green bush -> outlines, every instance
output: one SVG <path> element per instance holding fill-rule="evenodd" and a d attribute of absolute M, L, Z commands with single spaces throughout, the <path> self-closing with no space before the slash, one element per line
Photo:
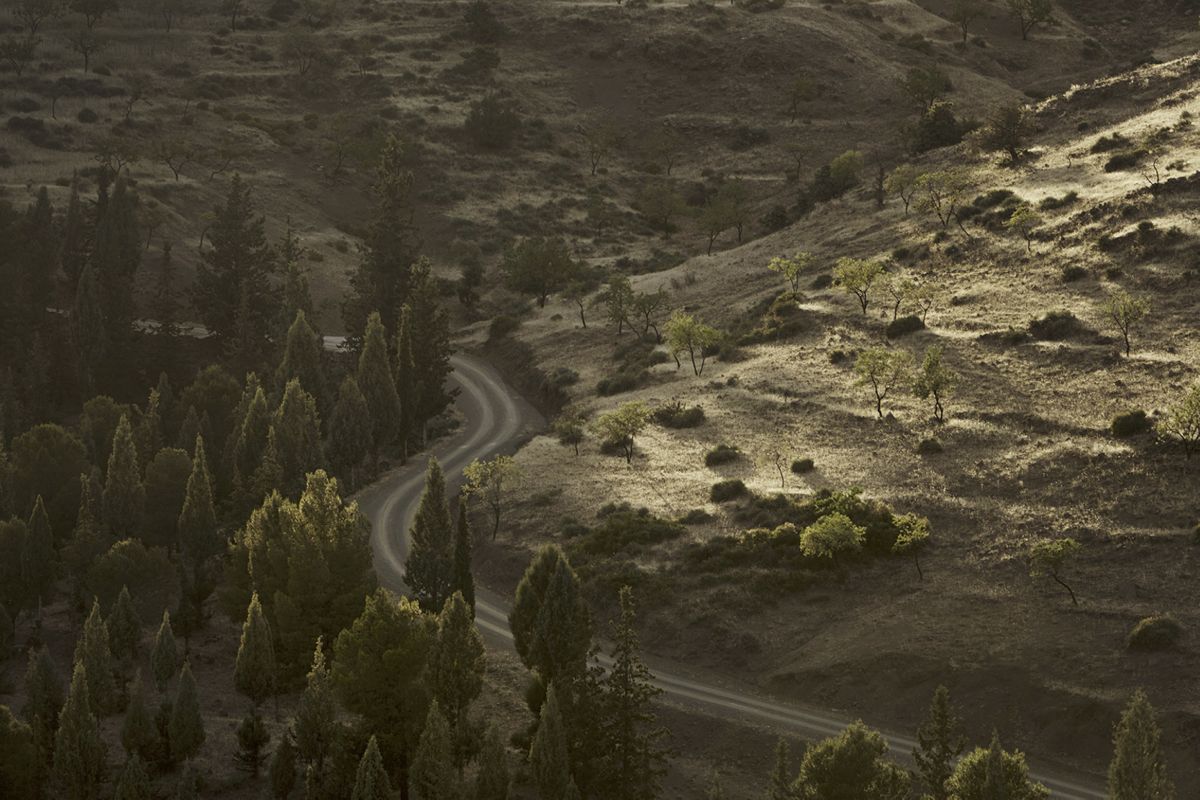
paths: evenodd
<path fill-rule="evenodd" d="M 1068 311 L 1053 311 L 1031 322 L 1029 326 L 1029 332 L 1036 339 L 1046 341 L 1060 341 L 1074 337 L 1088 331 L 1074 314 Z"/>
<path fill-rule="evenodd" d="M 722 443 L 706 453 L 704 461 L 707 467 L 714 467 L 733 462 L 739 460 L 742 456 L 741 452 L 735 447 Z"/>
<path fill-rule="evenodd" d="M 1102 136 L 1094 143 L 1090 149 L 1090 153 L 1097 154 L 1118 150 L 1129 146 L 1131 142 L 1127 137 L 1118 132 L 1108 136 Z"/>
<path fill-rule="evenodd" d="M 1139 621 L 1128 635 L 1127 647 L 1130 651 L 1147 652 L 1157 652 L 1174 648 L 1182 637 L 1184 631 L 1182 626 L 1171 614 L 1156 614 Z"/>
<path fill-rule="evenodd" d="M 691 510 L 679 518 L 679 523 L 685 525 L 698 525 L 705 524 L 714 520 L 714 516 L 704 509 L 697 508 Z"/>
<path fill-rule="evenodd" d="M 698 405 L 686 407 L 678 400 L 674 400 L 655 410 L 652 415 L 652 420 L 664 428 L 681 429 L 697 427 L 705 422 L 706 418 L 703 408 Z"/>
<path fill-rule="evenodd" d="M 1073 190 L 1067 193 L 1060 198 L 1051 196 L 1043 198 L 1038 204 L 1038 209 L 1042 211 L 1049 211 L 1058 210 L 1073 205 L 1078 201 L 1079 197 L 1078 193 Z"/>
<path fill-rule="evenodd" d="M 601 396 L 609 396 L 634 390 L 642 385 L 649 377 L 648 373 L 643 370 L 638 372 L 620 372 L 602 379 L 597 384 L 597 394 Z"/>
<path fill-rule="evenodd" d="M 489 328 L 489 338 L 493 340 L 504 338 L 514 332 L 521 326 L 521 319 L 511 315 L 503 314 L 494 318 L 491 322 Z"/>
<path fill-rule="evenodd" d="M 886 338 L 891 339 L 899 338 L 926 328 L 924 321 L 918 315 L 906 315 L 908 316 L 899 317 L 888 324 L 885 330 Z"/>
<path fill-rule="evenodd" d="M 464 123 L 464 129 L 471 140 L 478 146 L 490 149 L 503 149 L 512 144 L 520 127 L 520 119 L 510 102 L 493 93 L 489 93 L 482 98 L 471 103 L 469 111 Z"/>
<path fill-rule="evenodd" d="M 1129 437 L 1149 432 L 1153 429 L 1153 424 L 1143 409 L 1139 409 L 1115 416 L 1111 424 L 1111 431 L 1114 436 L 1120 438 Z"/>
<path fill-rule="evenodd" d="M 942 453 L 944 449 L 940 442 L 934 438 L 925 438 L 917 445 L 916 452 L 920 455 L 925 456 L 934 455 Z"/>
<path fill-rule="evenodd" d="M 719 503 L 726 503 L 744 496 L 747 492 L 747 488 L 742 480 L 738 479 L 733 479 L 716 482 L 712 486 L 710 492 L 710 498 L 712 502 Z"/>
<path fill-rule="evenodd" d="M 804 458 L 793 461 L 791 465 L 791 472 L 797 475 L 804 474 L 813 471 L 815 467 L 813 459 L 809 458 Z"/>
<path fill-rule="evenodd" d="M 570 547 L 571 552 L 591 558 L 610 556 L 652 546 L 678 538 L 686 532 L 681 523 L 663 519 L 654 515 L 644 508 L 634 510 L 624 507 L 619 510 L 611 511 L 603 516 L 600 524 L 581 533 L 576 528 Z"/>
<path fill-rule="evenodd" d="M 1142 148 L 1121 152 L 1114 155 L 1107 161 L 1104 167 L 1105 172 L 1114 172 L 1131 170 L 1140 164 L 1143 158 L 1147 155 L 1147 151 Z"/>

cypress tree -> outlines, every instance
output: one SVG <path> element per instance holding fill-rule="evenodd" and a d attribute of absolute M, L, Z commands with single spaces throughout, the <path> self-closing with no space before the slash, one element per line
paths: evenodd
<path fill-rule="evenodd" d="M 283 479 L 280 489 L 286 496 L 297 497 L 304 488 L 307 474 L 321 467 L 321 447 L 320 421 L 315 400 L 301 385 L 297 379 L 292 379 L 287 384 L 272 424 L 277 437 L 277 444 Z"/>
<path fill-rule="evenodd" d="M 540 797 L 546 800 L 564 797 L 573 781 L 570 772 L 566 736 L 555 687 L 552 682 L 547 689 L 546 697 L 540 712 L 537 730 L 532 742 L 529 755 L 529 763 Z"/>
<path fill-rule="evenodd" d="M 154 287 L 150 303 L 151 316 L 155 323 L 154 333 L 158 340 L 160 355 L 169 356 L 173 340 L 180 332 L 177 322 L 179 304 L 175 290 L 175 268 L 172 255 L 173 245 L 169 240 L 162 243 L 161 253 L 155 273 Z"/>
<path fill-rule="evenodd" d="M 636 629 L 636 610 L 631 587 L 625 586 L 619 592 L 620 616 L 614 627 L 612 661 L 606 680 L 604 721 L 607 768 L 604 773 L 611 789 L 605 795 L 622 800 L 652 800 L 658 795 L 667 756 L 658 742 L 667 734 L 657 723 L 651 704 L 662 691 L 652 684 L 652 675 L 642 660 Z"/>
<path fill-rule="evenodd" d="M 116 428 L 107 467 L 106 480 L 103 492 L 103 507 L 105 524 L 108 530 L 119 537 L 135 535 L 139 532 L 145 508 L 145 491 L 142 482 L 136 447 L 128 417 L 123 414 Z"/>
<path fill-rule="evenodd" d="M 296 754 L 291 735 L 285 731 L 273 754 L 269 770 L 269 777 L 271 797 L 277 800 L 286 800 L 296 785 Z"/>
<path fill-rule="evenodd" d="M 207 459 L 203 437 L 198 435 L 195 441 L 192 472 L 188 480 L 185 500 L 178 521 L 178 529 L 181 552 L 190 559 L 194 566 L 221 552 L 223 544 L 218 534 L 216 517 L 213 503 L 212 486 L 207 464 Z"/>
<path fill-rule="evenodd" d="M 322 362 L 323 352 L 323 341 L 309 323 L 304 310 L 297 309 L 294 318 L 287 332 L 284 356 L 276 372 L 276 385 L 284 388 L 292 379 L 299 380 L 302 387 L 316 399 L 319 407 L 325 408 L 326 387 Z"/>
<path fill-rule="evenodd" d="M 98 600 L 94 599 L 91 610 L 75 648 L 74 663 L 84 666 L 88 682 L 88 695 L 92 713 L 100 717 L 112 706 L 115 698 L 115 687 L 113 677 L 113 657 L 110 649 L 108 628 L 101 614 Z"/>
<path fill-rule="evenodd" d="M 267 443 L 260 464 L 254 474 L 250 486 L 250 494 L 255 500 L 255 504 L 260 503 L 274 492 L 280 491 L 284 486 L 285 481 L 276 429 L 273 424 L 268 430 Z"/>
<path fill-rule="evenodd" d="M 437 638 L 432 661 L 431 687 L 435 698 L 458 742 L 461 738 L 467 719 L 468 707 L 481 693 L 486 662 L 483 640 L 473 621 L 472 613 L 459 592 L 455 592 L 446 602 L 439 616 Z M 461 755 L 456 753 L 455 764 L 461 763 Z"/>
<path fill-rule="evenodd" d="M 338 475 L 348 479 L 347 483 L 352 487 L 357 485 L 357 472 L 372 449 L 372 433 L 370 413 L 365 399 L 354 378 L 348 375 L 343 380 L 339 388 L 338 398 L 329 421 L 329 434 L 326 452 L 331 465 Z"/>
<path fill-rule="evenodd" d="M 401 418 L 400 403 L 389 362 L 386 333 L 378 311 L 368 317 L 355 380 L 365 400 L 370 415 L 372 439 L 372 453 L 377 459 L 380 451 L 394 441 L 398 435 Z"/>
<path fill-rule="evenodd" d="M 294 717 L 293 732 L 297 754 L 305 764 L 314 766 L 321 772 L 325 761 L 331 754 L 339 732 L 337 704 L 323 649 L 323 641 L 318 637 L 314 650 L 312 665 Z"/>
<path fill-rule="evenodd" d="M 411 308 L 407 304 L 402 307 L 398 323 L 395 349 L 394 380 L 400 402 L 401 415 L 399 429 L 399 436 L 403 450 L 403 456 L 407 459 L 409 444 L 422 421 L 417 417 L 419 409 L 419 377 L 417 373 L 413 354 Z"/>
<path fill-rule="evenodd" d="M 532 651 L 538 615 L 543 603 L 547 589 L 560 561 L 564 559 L 561 549 L 555 545 L 544 545 L 531 561 L 517 587 L 514 602 L 508 619 L 514 640 L 514 646 L 520 658 L 527 668 L 534 669 L 535 663 L 532 657 Z"/>
<path fill-rule="evenodd" d="M 411 417 L 418 426 L 424 444 L 428 421 L 442 413 L 449 405 L 453 397 L 445 389 L 446 379 L 451 372 L 450 357 L 453 351 L 450 341 L 450 327 L 448 317 L 438 300 L 438 291 L 431 273 L 431 264 L 423 258 L 414 267 L 411 298 L 411 330 L 420 332 L 420 344 L 414 343 L 413 356 L 418 409 Z"/>
<path fill-rule="evenodd" d="M 275 686 L 276 665 L 271 631 L 262 609 L 257 592 L 252 595 L 243 627 L 235 667 L 235 688 L 252 701 L 255 713 L 261 704 L 273 694 Z"/>
<path fill-rule="evenodd" d="M 104 531 L 100 522 L 101 493 L 99 471 L 94 468 L 90 474 L 80 474 L 81 494 L 80 507 L 70 542 L 64 549 L 63 555 L 71 575 L 76 598 L 82 602 L 83 585 L 86 574 L 96 559 L 107 552 L 114 540 Z"/>
<path fill-rule="evenodd" d="M 1161 748 L 1161 732 L 1155 720 L 1155 712 L 1144 692 L 1137 690 L 1124 711 L 1114 733 L 1114 755 L 1108 771 L 1108 787 L 1110 800 L 1174 800 L 1174 788 L 1167 775 L 1165 761 Z"/>
<path fill-rule="evenodd" d="M 58 795 L 73 800 L 97 800 L 104 780 L 106 754 L 96 717 L 91 710 L 92 702 L 89 697 L 87 667 L 82 663 L 76 662 L 68 696 L 60 714 L 55 740 L 52 779 L 58 790 Z"/>
<path fill-rule="evenodd" d="M 283 302 L 280 308 L 278 331 L 286 337 L 286 332 L 298 313 L 302 312 L 307 316 L 313 316 L 314 309 L 307 269 L 301 263 L 301 258 L 305 251 L 293 229 L 291 218 L 288 217 L 285 231 L 276 247 L 279 262 L 283 270 L 282 288 Z"/>
<path fill-rule="evenodd" d="M 1008 796 L 1009 779 L 1006 774 L 1004 754 L 998 734 L 995 729 L 985 759 L 984 777 L 981 797 L 985 800 L 1001 800 Z"/>
<path fill-rule="evenodd" d="M 391 800 L 391 788 L 387 773 L 384 767 L 376 738 L 372 735 L 361 759 L 357 770 L 351 800 Z"/>
<path fill-rule="evenodd" d="M 792 790 L 793 777 L 791 772 L 789 747 L 787 741 L 780 736 L 776 745 L 774 766 L 769 781 L 768 787 L 764 795 L 764 800 L 796 800 L 796 795 Z"/>
<path fill-rule="evenodd" d="M 199 800 L 200 794 L 200 781 L 199 776 L 194 767 L 189 764 L 185 766 L 176 788 L 174 796 L 174 800 Z"/>
<path fill-rule="evenodd" d="M 236 437 L 232 458 L 232 472 L 234 476 L 235 490 L 245 494 L 239 504 L 248 510 L 254 507 L 261 498 L 253 497 L 250 488 L 266 447 L 271 418 L 265 394 L 261 387 L 256 387 L 242 418 Z"/>
<path fill-rule="evenodd" d="M 63 702 L 63 687 L 49 651 L 43 647 L 30 653 L 29 661 L 24 680 L 26 703 L 23 709 L 23 715 L 31 729 L 38 768 L 34 776 L 35 785 L 41 790 L 47 785 L 52 765 L 58 721 Z"/>
<path fill-rule="evenodd" d="M 20 569 L 25 588 L 40 610 L 43 600 L 52 589 L 55 562 L 54 539 L 50 521 L 41 494 L 36 499 L 26 529 L 26 533 L 20 556 Z"/>
<path fill-rule="evenodd" d="M 255 710 L 243 718 L 237 729 L 236 734 L 238 750 L 234 757 L 239 767 L 256 778 L 265 756 L 264 750 L 271 737 L 256 709 Z"/>
<path fill-rule="evenodd" d="M 117 785 L 113 800 L 151 800 L 150 782 L 141 758 L 135 753 L 128 758 Z"/>
<path fill-rule="evenodd" d="M 78 181 L 73 179 L 71 194 L 64 217 L 60 254 L 60 262 L 71 287 L 75 286 L 88 259 L 89 243 L 88 224 L 79 193 Z"/>
<path fill-rule="evenodd" d="M 104 369 L 110 349 L 95 267 L 90 263 L 86 263 L 77 283 L 72 314 L 72 336 L 79 368 L 79 379 L 84 395 L 94 395 L 104 376 Z"/>
<path fill-rule="evenodd" d="M 108 628 L 110 647 L 116 657 L 122 660 L 134 661 L 139 653 L 142 624 L 134 606 L 127 586 L 123 586 L 106 622 Z"/>
<path fill-rule="evenodd" d="M 454 560 L 452 522 L 446 500 L 444 475 L 436 458 L 431 457 L 428 464 L 424 489 L 414 521 L 410 530 L 410 548 L 405 564 L 404 581 L 423 609 L 430 611 L 440 610 L 450 592 L 454 579 Z"/>
<path fill-rule="evenodd" d="M 155 684 L 160 693 L 165 693 L 178 668 L 179 660 L 176 642 L 171 625 L 169 612 L 164 609 L 161 623 L 156 635 L 154 646 L 151 656 L 151 663 Z"/>
<path fill-rule="evenodd" d="M 189 664 L 185 661 L 181 671 L 178 686 L 172 708 L 168 731 L 171 756 L 174 760 L 189 760 L 196 755 L 206 739 L 199 703 L 197 688 Z"/>
<path fill-rule="evenodd" d="M 591 645 L 592 629 L 591 617 L 582 593 L 577 575 L 564 558 L 558 562 L 537 615 L 530 655 L 533 666 L 545 682 L 561 679 L 568 680 L 585 673 L 587 656 Z"/>
<path fill-rule="evenodd" d="M 465 495 L 460 494 L 454 545 L 453 576 L 452 591 L 460 593 L 470 609 L 472 616 L 474 616 L 475 602 L 475 589 L 472 568 L 472 548 L 473 534 L 470 524 Z"/>
<path fill-rule="evenodd" d="M 194 405 L 189 405 L 180 424 L 176 445 L 179 449 L 188 450 L 194 448 L 197 437 L 202 435 L 202 425 L 200 416 Z"/>
<path fill-rule="evenodd" d="M 124 178 L 119 177 L 107 202 L 98 207 L 94 248 L 92 253 L 91 262 L 96 268 L 105 325 L 109 341 L 116 344 L 124 343 L 129 336 L 135 316 L 134 291 L 134 277 L 140 264 L 143 248 L 136 217 L 137 200 Z"/>
<path fill-rule="evenodd" d="M 37 800 L 41 795 L 37 777 L 39 766 L 30 727 L 12 714 L 11 708 L 0 704 L 0 796 L 10 800 Z"/>
<path fill-rule="evenodd" d="M 507 752 L 498 728 L 493 724 L 486 733 L 480 755 L 475 787 L 475 800 L 509 800 L 511 781 L 509 770 Z"/>
<path fill-rule="evenodd" d="M 454 763 L 453 745 L 451 728 L 435 699 L 430 706 L 409 774 L 410 785 L 417 800 L 456 800 L 458 793 L 458 783 Z"/>
<path fill-rule="evenodd" d="M 151 389 L 147 399 L 146 406 L 139 416 L 135 433 L 136 450 L 139 464 L 148 466 L 154 457 L 163 447 L 161 400 L 157 389 Z"/>
<path fill-rule="evenodd" d="M 148 761 L 154 760 L 158 754 L 159 735 L 155 722 L 149 710 L 144 686 L 139 671 L 136 675 L 120 733 L 122 745 L 128 755 L 137 755 Z"/>
<path fill-rule="evenodd" d="M 917 745 L 912 752 L 917 771 L 924 783 L 932 800 L 948 800 L 949 796 L 946 784 L 953 773 L 955 763 L 965 748 L 965 738 L 961 735 L 959 721 L 950 703 L 948 688 L 940 685 L 935 691 L 928 716 L 917 731 Z"/>

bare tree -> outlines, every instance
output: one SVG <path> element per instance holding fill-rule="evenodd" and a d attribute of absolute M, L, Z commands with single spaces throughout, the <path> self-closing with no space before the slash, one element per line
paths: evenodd
<path fill-rule="evenodd" d="M 172 172 L 176 181 L 180 180 L 182 170 L 187 164 L 192 162 L 195 149 L 193 144 L 177 137 L 165 136 L 154 141 L 153 150 L 155 158 L 167 166 Z"/>
<path fill-rule="evenodd" d="M 83 69 L 85 73 L 90 71 L 91 58 L 105 47 L 103 42 L 98 39 L 90 27 L 82 27 L 71 32 L 67 37 L 68 47 L 83 58 Z"/>
<path fill-rule="evenodd" d="M 13 13 L 30 38 L 36 37 L 43 23 L 49 19 L 57 16 L 62 12 L 58 0 L 19 0 Z"/>

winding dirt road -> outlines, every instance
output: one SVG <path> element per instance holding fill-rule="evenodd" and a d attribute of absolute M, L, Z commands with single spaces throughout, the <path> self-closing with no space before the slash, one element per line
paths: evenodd
<path fill-rule="evenodd" d="M 461 470 L 475 458 L 485 459 L 502 452 L 512 452 L 545 425 L 539 413 L 505 384 L 501 376 L 485 362 L 462 354 L 454 356 L 452 383 L 461 390 L 456 403 L 465 420 L 461 429 L 432 448 L 443 467 L 451 496 L 461 481 Z M 680 666 L 652 662 L 656 684 L 663 692 L 664 699 L 686 709 L 737 722 L 770 726 L 783 732 L 809 738 L 822 738 L 838 734 L 852 719 L 851 716 L 771 699 L 760 691 L 741 686 L 720 687 L 711 681 L 684 677 Z M 360 508 L 371 522 L 375 569 L 381 584 L 394 591 L 404 593 L 403 566 L 408 547 L 407 530 L 416 511 L 424 480 L 424 458 L 415 458 L 408 466 L 395 470 L 357 496 Z M 1033 761 L 1035 778 L 1051 789 L 1053 797 L 1065 800 L 1102 800 L 1107 796 L 1099 779 Z M 476 606 L 477 623 L 491 647 L 512 648 L 512 637 L 507 622 L 508 598 L 478 586 Z M 894 755 L 906 762 L 915 744 L 910 737 L 887 732 L 883 733 Z"/>

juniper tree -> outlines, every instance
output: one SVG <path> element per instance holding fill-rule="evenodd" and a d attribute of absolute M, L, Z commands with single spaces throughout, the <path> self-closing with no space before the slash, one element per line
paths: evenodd
<path fill-rule="evenodd" d="M 139 671 L 135 678 L 120 731 L 121 744 L 128 755 L 137 755 L 148 762 L 158 759 L 160 738 L 154 719 L 149 710 L 145 691 Z"/>
<path fill-rule="evenodd" d="M 398 431 L 403 457 L 407 460 L 409 444 L 419 424 L 421 386 L 414 353 L 412 324 L 412 310 L 410 305 L 406 304 L 401 309 L 396 336 L 394 360 L 394 380 L 400 404 L 400 419 Z"/>
<path fill-rule="evenodd" d="M 1108 770 L 1108 788 L 1110 800 L 1173 800 L 1175 794 L 1173 785 L 1168 777 L 1161 747 L 1161 732 L 1155 720 L 1155 712 L 1144 692 L 1138 690 L 1133 695 L 1114 732 L 1114 755 Z"/>
<path fill-rule="evenodd" d="M 84 663 L 76 662 L 68 695 L 59 717 L 55 740 L 53 765 L 51 777 L 58 794 L 72 800 L 95 800 L 99 797 L 106 770 L 106 749 L 101 737 L 97 720 L 91 709 L 93 704 L 89 696 L 87 668 Z"/>
<path fill-rule="evenodd" d="M 450 726 L 435 699 L 430 705 L 409 772 L 409 786 L 417 800 L 456 800 L 460 795 L 455 765 L 453 735 Z"/>
<path fill-rule="evenodd" d="M 128 417 L 123 414 L 115 431 L 112 447 L 107 466 L 106 480 L 103 492 L 104 522 L 109 531 L 118 536 L 126 536 L 139 534 L 145 506 L 145 493 L 138 461 L 137 451 Z"/>
<path fill-rule="evenodd" d="M 189 665 L 186 661 L 182 668 L 174 700 L 171 707 L 171 714 L 168 728 L 170 753 L 173 760 L 190 760 L 197 755 L 206 738 L 200 707 L 197 687 Z"/>
<path fill-rule="evenodd" d="M 29 660 L 24 679 L 25 703 L 21 713 L 30 726 L 37 764 L 37 768 L 33 777 L 36 786 L 41 790 L 47 786 L 53 762 L 54 747 L 60 712 L 63 705 L 63 686 L 49 651 L 44 647 L 30 651 Z"/>
<path fill-rule="evenodd" d="M 88 682 L 88 696 L 92 713 L 100 717 L 113 707 L 116 699 L 116 689 L 113 677 L 114 664 L 109 642 L 109 631 L 101 613 L 98 599 L 94 599 L 93 604 L 75 648 L 74 663 L 84 666 Z"/>
<path fill-rule="evenodd" d="M 401 420 L 401 407 L 389 361 L 385 330 L 378 312 L 374 312 L 368 318 L 357 370 L 356 380 L 366 402 L 370 417 L 372 434 L 372 453 L 377 459 L 381 450 L 393 442 L 398 434 Z"/>
<path fill-rule="evenodd" d="M 256 709 L 244 717 L 236 730 L 236 739 L 239 747 L 235 755 L 235 760 L 239 768 L 247 772 L 253 777 L 257 777 L 265 757 L 264 748 L 269 744 L 271 736 Z"/>
<path fill-rule="evenodd" d="M 331 756 L 340 728 L 338 720 L 338 709 L 331 678 L 326 663 L 322 640 L 318 637 L 314 650 L 311 667 L 293 719 L 292 732 L 298 757 L 304 764 L 314 766 L 321 773 L 326 759 Z"/>
<path fill-rule="evenodd" d="M 276 432 L 282 481 L 278 487 L 286 496 L 296 496 L 303 490 L 307 474 L 317 469 L 321 464 L 321 446 L 320 423 L 316 403 L 311 394 L 305 391 L 298 380 L 292 379 L 285 388 L 282 399 L 272 422 L 272 429 Z"/>
<path fill-rule="evenodd" d="M 113 796 L 114 800 L 151 800 L 151 792 L 150 781 L 141 758 L 135 753 L 129 757 L 122 771 Z"/>
<path fill-rule="evenodd" d="M 447 504 L 444 478 L 439 462 L 434 458 L 429 459 L 426 475 L 425 486 L 410 532 L 410 548 L 405 564 L 404 582 L 423 608 L 430 611 L 439 610 L 449 595 L 454 581 L 454 542 L 453 525 Z"/>
<path fill-rule="evenodd" d="M 284 485 L 285 479 L 276 427 L 272 425 L 268 430 L 267 443 L 261 460 L 250 483 L 249 491 L 251 496 L 259 501 L 275 492 L 280 491 Z"/>
<path fill-rule="evenodd" d="M 212 485 L 207 463 L 204 438 L 197 435 L 192 462 L 192 472 L 188 480 L 184 503 L 178 521 L 179 544 L 181 552 L 190 562 L 194 571 L 196 565 L 221 552 L 222 542 L 217 529 L 217 522 L 213 501 Z"/>
<path fill-rule="evenodd" d="M 139 466 L 143 464 L 143 472 L 147 468 L 153 458 L 163 448 L 163 439 L 161 401 L 158 389 L 151 389 L 144 409 L 138 415 L 137 422 L 134 432 L 134 438 Z"/>
<path fill-rule="evenodd" d="M 351 796 L 351 800 L 389 800 L 392 796 L 391 785 L 382 758 L 376 736 L 372 735 L 370 739 L 358 766 Z"/>
<path fill-rule="evenodd" d="M 251 700 L 255 715 L 261 704 L 267 700 L 275 691 L 276 664 L 271 629 L 263 613 L 257 592 L 252 595 L 243 626 L 235 663 L 234 681 L 236 690 Z"/>
<path fill-rule="evenodd" d="M 151 664 L 155 685 L 160 693 L 165 693 L 178 668 L 179 660 L 176 642 L 171 625 L 169 612 L 164 609 L 161 623 L 156 634 L 154 646 L 151 655 Z"/>
<path fill-rule="evenodd" d="M 106 621 L 111 649 L 115 657 L 123 661 L 133 662 L 139 654 L 142 623 L 133 604 L 131 596 L 127 587 L 123 586 Z"/>
<path fill-rule="evenodd" d="M 558 629 L 564 652 L 557 654 L 552 662 L 570 664 L 570 671 L 576 673 L 584 671 L 592 633 L 590 615 L 580 599 L 569 607 L 562 597 L 578 597 L 578 580 L 559 547 L 547 544 L 535 555 L 518 585 L 508 620 L 518 655 L 527 668 L 538 670 L 543 681 L 547 683 L 555 677 L 550 663 L 540 660 L 551 644 L 538 627 L 544 627 L 546 637 L 550 637 L 554 629 Z M 553 591 L 560 597 L 553 610 L 548 610 L 548 598 L 556 578 L 559 585 Z M 557 612 L 567 610 L 566 616 L 558 620 L 549 619 Z M 572 631 L 571 625 L 578 623 L 582 626 Z M 574 592 L 568 588 L 572 581 L 575 585 Z M 544 615 L 547 622 L 541 624 Z"/>
<path fill-rule="evenodd" d="M 509 800 L 511 780 L 506 749 L 498 728 L 493 724 L 488 729 L 484 737 L 475 784 L 475 800 Z"/>
<path fill-rule="evenodd" d="M 43 600 L 52 591 L 55 569 L 54 536 L 42 496 L 38 494 L 36 498 L 29 520 L 26 526 L 24 539 L 20 552 L 20 574 L 26 594 L 40 612 Z"/>
<path fill-rule="evenodd" d="M 955 763 L 965 748 L 965 738 L 961 732 L 959 720 L 950 702 L 948 689 L 940 685 L 935 691 L 928 715 L 917 731 L 917 744 L 913 751 L 913 758 L 917 768 L 917 772 L 925 786 L 930 800 L 949 800 L 950 796 L 947 784 L 954 770 Z"/>
<path fill-rule="evenodd" d="M 323 341 L 309 323 L 303 310 L 297 310 L 294 319 L 287 331 L 284 356 L 276 372 L 276 386 L 287 386 L 292 379 L 298 380 L 303 388 L 316 399 L 319 408 L 328 408 L 325 404 L 326 388 L 322 363 Z"/>
<path fill-rule="evenodd" d="M 456 746 L 455 763 L 462 764 L 458 745 L 465 737 L 469 706 L 481 694 L 486 663 L 483 640 L 474 623 L 472 612 L 460 593 L 455 592 L 446 602 L 438 618 L 438 629 L 431 660 L 430 682 L 432 693 L 453 733 Z"/>
<path fill-rule="evenodd" d="M 567 744 L 567 735 L 564 726 L 555 685 L 549 682 L 546 691 L 546 697 L 539 714 L 538 726 L 530 747 L 529 763 L 540 798 L 560 798 L 565 796 L 572 782 Z"/>
<path fill-rule="evenodd" d="M 352 488 L 358 485 L 358 471 L 372 449 L 372 431 L 370 414 L 366 401 L 353 376 L 347 375 L 342 381 L 329 423 L 329 434 L 325 451 L 332 468 Z"/>
<path fill-rule="evenodd" d="M 261 387 L 256 387 L 241 419 L 234 438 L 234 446 L 232 452 L 232 470 L 235 495 L 241 495 L 239 504 L 249 509 L 262 498 L 252 496 L 251 488 L 254 476 L 260 465 L 267 445 L 268 432 L 271 424 L 271 414 L 269 410 L 265 393 Z"/>
<path fill-rule="evenodd" d="M 460 593 L 474 618 L 475 606 L 475 590 L 472 566 L 472 549 L 473 533 L 468 514 L 465 496 L 460 493 L 454 543 L 453 576 L 451 591 Z"/>

